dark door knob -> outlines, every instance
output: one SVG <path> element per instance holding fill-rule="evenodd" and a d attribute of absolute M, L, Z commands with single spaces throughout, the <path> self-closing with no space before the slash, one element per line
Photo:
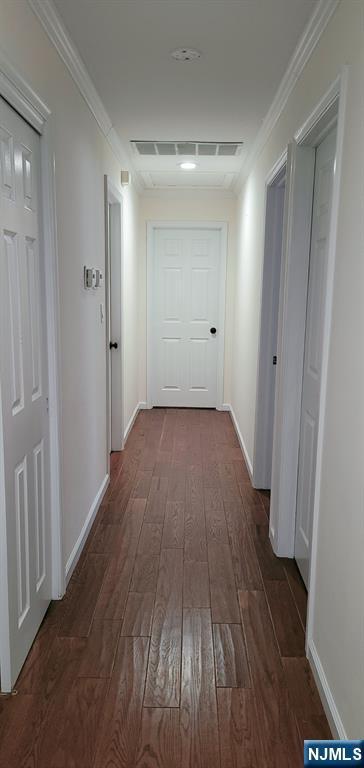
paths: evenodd
<path fill-rule="evenodd" d="M 109 345 L 110 351 L 112 348 L 117 349 L 118 349 L 118 343 L 116 342 L 110 342 Z"/>
<path fill-rule="evenodd" d="M 210 329 L 210 333 L 213 335 L 217 334 L 216 333 L 216 329 L 215 327 L 211 327 Z"/>

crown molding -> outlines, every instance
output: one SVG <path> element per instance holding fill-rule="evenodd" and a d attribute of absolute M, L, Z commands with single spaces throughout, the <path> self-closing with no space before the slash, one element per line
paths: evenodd
<path fill-rule="evenodd" d="M 28 120 L 28 121 L 39 133 L 43 133 L 46 120 L 50 117 L 51 111 L 30 86 L 21 76 L 4 53 L 0 50 L 0 77 L 1 93 L 18 112 Z"/>
<path fill-rule="evenodd" d="M 252 148 L 246 159 L 235 185 L 237 195 L 241 191 L 244 181 L 248 175 L 255 161 L 261 152 L 281 114 L 296 84 L 330 20 L 341 0 L 319 0 L 289 63 L 272 103 L 253 144 Z"/>
<path fill-rule="evenodd" d="M 80 92 L 116 156 L 123 167 L 129 167 L 132 172 L 132 180 L 137 189 L 141 190 L 140 180 L 130 157 L 123 145 L 117 133 L 80 55 L 67 30 L 59 16 L 52 0 L 28 0 L 30 6 L 37 17 L 67 68 Z"/>

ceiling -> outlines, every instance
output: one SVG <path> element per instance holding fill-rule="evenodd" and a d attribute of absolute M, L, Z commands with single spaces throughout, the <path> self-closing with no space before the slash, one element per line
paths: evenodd
<path fill-rule="evenodd" d="M 82 58 L 120 138 L 130 154 L 133 166 L 145 188 L 190 187 L 228 189 L 232 187 L 273 99 L 292 55 L 318 0 L 54 0 L 54 4 Z M 244 142 L 241 152 L 235 157 L 198 157 L 196 171 L 182 171 L 178 164 L 181 158 L 139 155 L 131 144 L 132 140 L 219 142 Z M 171 58 L 171 52 L 178 47 L 195 48 L 203 55 L 198 60 L 181 63 Z"/>

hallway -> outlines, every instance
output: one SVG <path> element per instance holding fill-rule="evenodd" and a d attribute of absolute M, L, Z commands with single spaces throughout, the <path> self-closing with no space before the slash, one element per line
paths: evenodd
<path fill-rule="evenodd" d="M 16 686 L 19 695 L 0 700 L 0 768 L 264 768 L 300 768 L 303 738 L 330 738 L 330 732 L 304 652 L 306 594 L 293 561 L 279 560 L 272 553 L 268 536 L 269 498 L 252 489 L 229 413 L 206 410 L 155 409 L 139 413 L 123 453 L 112 454 L 111 483 L 63 601 L 52 603 Z"/>

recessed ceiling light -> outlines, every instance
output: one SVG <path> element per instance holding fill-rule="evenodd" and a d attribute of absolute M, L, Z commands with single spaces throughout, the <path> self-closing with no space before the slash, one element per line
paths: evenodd
<path fill-rule="evenodd" d="M 182 170 L 194 170 L 197 166 L 197 164 L 195 162 L 191 161 L 183 161 L 185 162 L 181 162 L 179 165 Z"/>
<path fill-rule="evenodd" d="M 196 60 L 200 58 L 202 54 L 198 50 L 184 47 L 183 48 L 179 48 L 173 51 L 171 55 L 176 61 L 183 62 L 191 61 Z"/>

